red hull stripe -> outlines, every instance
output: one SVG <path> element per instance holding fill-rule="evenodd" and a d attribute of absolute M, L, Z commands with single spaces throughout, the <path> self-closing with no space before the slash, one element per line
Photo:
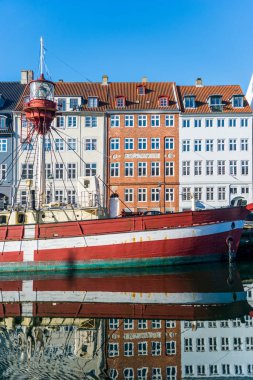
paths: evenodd
<path fill-rule="evenodd" d="M 23 262 L 23 251 L 15 252 L 5 252 L 3 251 L 0 255 L 0 263 L 3 262 Z"/>
<path fill-rule="evenodd" d="M 118 244 L 99 246 L 83 247 L 67 248 L 51 249 L 35 251 L 34 258 L 34 262 L 57 261 L 67 261 L 70 263 L 77 261 L 98 260 L 111 261 L 111 260 L 149 258 L 168 257 L 195 257 L 204 256 L 210 254 L 226 254 L 228 251 L 226 240 L 229 234 L 228 231 L 220 234 L 206 235 L 205 236 L 176 239 L 168 239 L 160 240 Z M 241 230 L 234 231 L 233 230 L 233 236 L 235 241 L 239 241 Z"/>

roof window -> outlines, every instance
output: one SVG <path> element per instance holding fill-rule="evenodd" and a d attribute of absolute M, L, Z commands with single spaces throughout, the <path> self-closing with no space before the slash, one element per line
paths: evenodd
<path fill-rule="evenodd" d="M 141 85 L 137 86 L 137 94 L 140 95 L 145 95 L 146 93 L 146 89 L 144 85 Z"/>
<path fill-rule="evenodd" d="M 169 100 L 167 96 L 163 96 L 159 97 L 159 106 L 162 107 L 168 107 L 169 103 Z"/>
<path fill-rule="evenodd" d="M 121 96 L 119 96 L 115 98 L 115 104 L 117 108 L 120 108 L 125 107 L 126 103 L 125 97 Z"/>
<path fill-rule="evenodd" d="M 98 97 L 88 97 L 88 108 L 94 108 L 98 107 Z"/>
<path fill-rule="evenodd" d="M 212 111 L 215 112 L 221 112 L 223 110 L 222 97 L 221 95 L 211 95 L 209 98 L 209 105 Z"/>
<path fill-rule="evenodd" d="M 244 99 L 243 95 L 233 95 L 232 100 L 232 106 L 235 108 L 241 108 L 243 107 Z"/>
<path fill-rule="evenodd" d="M 1 116 L 0 114 L 0 130 L 4 130 L 7 129 L 7 125 L 6 123 L 7 117 L 5 116 Z"/>
<path fill-rule="evenodd" d="M 195 95 L 186 95 L 188 96 L 184 96 L 184 104 L 185 108 L 195 108 L 196 106 Z"/>

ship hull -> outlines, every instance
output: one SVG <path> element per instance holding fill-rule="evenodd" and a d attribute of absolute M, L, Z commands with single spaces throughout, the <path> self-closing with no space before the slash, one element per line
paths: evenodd
<path fill-rule="evenodd" d="M 164 215 L 153 217 L 143 217 L 94 220 L 82 222 L 56 223 L 41 225 L 8 226 L 17 229 L 6 233 L 7 238 L 0 240 L 0 271 L 29 270 L 63 270 L 71 268 L 84 269 L 155 266 L 215 261 L 227 259 L 229 255 L 229 241 L 230 243 L 230 253 L 236 253 L 243 226 L 243 215 L 246 211 L 240 207 L 234 209 L 224 209 L 223 213 L 211 211 L 201 212 L 189 212 L 172 215 Z M 182 214 L 187 218 L 182 220 Z M 20 234 L 21 239 L 17 239 Z"/>

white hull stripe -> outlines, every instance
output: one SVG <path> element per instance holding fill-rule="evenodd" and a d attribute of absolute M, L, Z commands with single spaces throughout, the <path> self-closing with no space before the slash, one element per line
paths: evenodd
<path fill-rule="evenodd" d="M 173 239 L 180 239 L 207 236 L 231 231 L 231 222 L 225 222 L 223 223 L 212 224 L 182 228 L 168 229 L 165 227 L 164 229 L 148 231 L 128 232 L 96 235 L 92 236 L 74 237 L 60 238 L 50 239 L 32 240 L 12 241 L 0 242 L 0 252 L 9 252 L 24 251 L 24 261 L 33 261 L 34 253 L 35 250 L 61 249 L 68 248 L 100 246 L 122 244 L 138 242 L 157 241 Z M 235 222 L 235 229 L 242 229 L 243 227 L 244 221 L 240 220 Z"/>

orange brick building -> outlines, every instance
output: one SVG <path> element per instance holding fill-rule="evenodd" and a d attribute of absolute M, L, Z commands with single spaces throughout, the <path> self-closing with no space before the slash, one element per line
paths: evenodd
<path fill-rule="evenodd" d="M 178 211 L 179 203 L 179 175 L 178 168 L 179 156 L 178 137 L 179 111 L 177 91 L 175 84 L 171 82 L 155 83 L 148 83 L 145 79 L 140 83 L 110 83 L 109 105 L 107 111 L 108 171 L 108 184 L 111 190 L 118 193 L 122 208 L 126 211 L 140 211 L 153 210 L 165 212 Z"/>
<path fill-rule="evenodd" d="M 180 321 L 164 320 L 154 319 L 156 320 L 148 320 L 142 319 L 138 320 L 130 319 L 108 319 L 106 331 L 107 341 L 106 351 L 107 371 L 110 379 L 143 379 L 161 379 L 176 380 L 181 378 L 181 351 L 180 328 Z"/>

